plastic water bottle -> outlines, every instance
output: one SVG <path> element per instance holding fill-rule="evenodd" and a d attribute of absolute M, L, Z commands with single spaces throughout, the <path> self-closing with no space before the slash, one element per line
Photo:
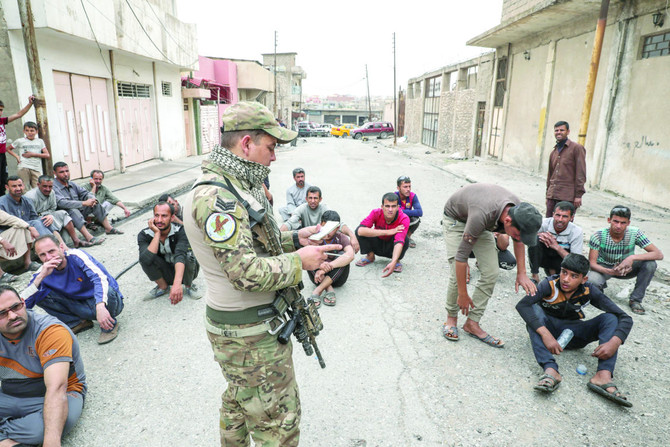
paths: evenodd
<path fill-rule="evenodd" d="M 579 364 L 576 369 L 576 372 L 580 375 L 585 375 L 587 372 L 587 368 L 585 365 L 581 364 Z"/>
<path fill-rule="evenodd" d="M 566 349 L 565 348 L 574 336 L 574 332 L 573 331 L 569 329 L 565 329 L 561 334 L 557 340 L 558 344 L 560 345 L 562 349 Z"/>

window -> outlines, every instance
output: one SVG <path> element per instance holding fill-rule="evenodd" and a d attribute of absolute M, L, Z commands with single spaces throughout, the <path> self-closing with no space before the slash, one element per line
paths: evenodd
<path fill-rule="evenodd" d="M 435 76 L 437 77 L 430 78 L 426 80 L 426 98 L 439 97 L 441 93 L 441 76 Z"/>
<path fill-rule="evenodd" d="M 472 89 L 476 88 L 477 79 L 478 67 L 479 66 L 473 66 L 468 68 L 467 67 L 466 80 L 466 89 Z"/>
<path fill-rule="evenodd" d="M 172 87 L 170 82 L 167 82 L 163 81 L 162 84 L 162 95 L 165 96 L 172 96 Z"/>
<path fill-rule="evenodd" d="M 496 80 L 494 102 L 494 107 L 502 107 L 504 102 L 504 97 L 506 89 L 507 57 L 503 57 L 498 60 L 498 64 L 496 76 Z"/>
<path fill-rule="evenodd" d="M 644 37 L 641 57 L 644 58 L 642 59 L 670 55 L 670 32 L 665 32 L 667 33 Z"/>
<path fill-rule="evenodd" d="M 117 92 L 119 97 L 134 98 L 150 98 L 150 87 L 149 85 L 129 83 L 123 82 L 117 82 Z"/>

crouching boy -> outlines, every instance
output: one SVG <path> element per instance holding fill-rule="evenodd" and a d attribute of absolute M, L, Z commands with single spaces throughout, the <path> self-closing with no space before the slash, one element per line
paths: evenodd
<path fill-rule="evenodd" d="M 577 254 L 568 254 L 561 263 L 560 274 L 545 278 L 538 286 L 537 292 L 533 295 L 526 295 L 515 307 L 526 323 L 535 357 L 544 372 L 534 389 L 549 393 L 558 388 L 562 379 L 554 355 L 558 355 L 564 350 L 556 340 L 565 329 L 569 329 L 575 334 L 564 349 L 579 349 L 594 341 L 600 342 L 591 355 L 598 358 L 597 371 L 587 385 L 589 389 L 621 405 L 628 407 L 633 406 L 622 393 L 618 391 L 612 380 L 618 349 L 625 341 L 632 327 L 632 318 L 623 311 L 598 289 L 587 282 L 587 274 L 589 270 L 589 262 L 584 256 Z M 590 303 L 605 312 L 591 319 L 586 321 L 583 309 Z"/>

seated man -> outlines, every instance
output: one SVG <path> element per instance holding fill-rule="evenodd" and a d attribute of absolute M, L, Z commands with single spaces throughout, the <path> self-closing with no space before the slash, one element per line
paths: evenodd
<path fill-rule="evenodd" d="M 597 372 L 590 380 L 587 386 L 591 390 L 621 405 L 628 407 L 633 406 L 612 382 L 612 378 L 617 356 L 618 349 L 625 341 L 633 325 L 632 318 L 617 306 L 597 288 L 588 282 L 589 261 L 581 254 L 570 253 L 562 260 L 560 274 L 545 278 L 539 285 L 535 294 L 525 296 L 515 307 L 526 323 L 533 351 L 537 361 L 544 371 L 534 389 L 549 393 L 557 389 L 562 379 L 554 355 L 558 355 L 565 349 L 580 349 L 592 342 L 600 341 L 591 356 L 598 358 Z M 588 303 L 605 312 L 589 320 L 584 320 L 585 316 L 583 309 Z M 574 335 L 564 348 L 556 340 L 565 329 L 571 330 Z"/>
<path fill-rule="evenodd" d="M 293 170 L 293 176 L 295 184 L 288 188 L 286 192 L 286 206 L 279 209 L 279 212 L 283 222 L 289 219 L 293 211 L 300 205 L 306 202 L 306 195 L 307 189 L 311 186 L 305 182 L 305 171 L 301 168 L 297 168 Z"/>
<path fill-rule="evenodd" d="M 394 272 L 401 273 L 403 266 L 399 261 L 403 258 L 408 248 L 406 238 L 409 225 L 409 218 L 398 207 L 398 196 L 393 193 L 385 193 L 382 199 L 382 208 L 375 209 L 364 219 L 356 230 L 356 235 L 360 244 L 361 254 L 366 255 L 355 264 L 362 267 L 374 262 L 376 254 L 385 257 L 392 259 L 382 271 L 382 277 L 386 277 Z"/>
<path fill-rule="evenodd" d="M 318 284 L 311 297 L 318 305 L 322 292 L 327 291 L 324 295 L 323 301 L 325 305 L 332 306 L 336 306 L 336 296 L 333 288 L 342 286 L 347 281 L 349 273 L 349 264 L 354 260 L 354 250 L 348 237 L 340 232 L 340 217 L 338 213 L 332 210 L 323 213 L 320 224 L 323 226 L 328 222 L 337 222 L 339 225 L 328 234 L 320 241 L 320 245 L 333 244 L 338 244 L 343 247 L 337 256 L 333 255 L 329 255 L 326 261 L 321 264 L 317 270 L 307 272 L 312 282 L 316 285 Z"/>
<path fill-rule="evenodd" d="M 140 265 L 150 280 L 158 284 L 149 292 L 149 299 L 157 298 L 169 292 L 170 301 L 174 305 L 181 301 L 184 293 L 192 299 L 198 299 L 202 297 L 194 289 L 192 282 L 198 276 L 199 266 L 192 253 L 183 226 L 172 222 L 173 206 L 165 202 L 159 202 L 154 208 L 154 217 L 148 220 L 148 227 L 138 233 L 139 257 Z M 182 284 L 185 286 L 183 291 Z"/>
<path fill-rule="evenodd" d="M 291 216 L 280 228 L 281 231 L 297 230 L 307 227 L 315 226 L 321 222 L 323 214 L 328 211 L 328 206 L 322 203 L 322 193 L 319 187 L 313 186 L 309 186 L 307 194 L 307 203 L 304 203 L 295 208 Z M 341 223 L 340 227 L 340 232 L 348 237 L 355 253 L 359 251 L 359 244 L 356 236 L 352 230 L 345 224 Z"/>
<path fill-rule="evenodd" d="M 54 164 L 54 171 L 57 180 L 54 184 L 54 190 L 56 197 L 58 209 L 62 209 L 66 210 L 72 219 L 74 225 L 83 235 L 84 233 L 82 229 L 86 222 L 86 218 L 89 214 L 93 214 L 97 221 L 103 225 L 107 234 L 121 234 L 121 232 L 113 228 L 106 217 L 107 212 L 97 201 L 94 195 L 70 180 L 70 174 L 68 165 L 63 162 L 58 162 Z M 96 237 L 88 241 L 96 245 L 103 243 L 105 238 Z"/>
<path fill-rule="evenodd" d="M 87 388 L 86 377 L 77 339 L 67 327 L 54 317 L 27 311 L 25 303 L 12 287 L 0 286 L 0 362 L 3 366 L 0 370 L 0 379 L 2 383 L 0 394 L 0 445 L 15 446 L 41 445 L 48 446 L 60 446 L 62 436 L 72 429 L 81 415 Z"/>
<path fill-rule="evenodd" d="M 629 305 L 632 311 L 637 314 L 644 314 L 645 310 L 641 304 L 648 286 L 653 278 L 657 265 L 655 261 L 663 259 L 663 254 L 644 234 L 638 227 L 629 227 L 631 214 L 630 209 L 624 206 L 618 205 L 611 210 L 608 220 L 610 227 L 598 231 L 591 236 L 589 257 L 591 272 L 589 276 L 591 283 L 602 290 L 606 287 L 606 281 L 611 278 L 626 279 L 637 277 L 635 285 L 629 299 Z M 635 255 L 635 245 L 644 249 L 646 253 Z"/>
<path fill-rule="evenodd" d="M 582 254 L 583 246 L 583 230 L 573 223 L 575 208 L 571 202 L 561 201 L 555 205 L 553 217 L 544 218 L 538 234 L 538 243 L 533 247 L 528 247 L 528 254 L 533 281 L 539 282 L 539 267 L 544 268 L 546 276 L 550 276 L 559 273 L 562 260 L 570 253 Z"/>
<path fill-rule="evenodd" d="M 115 205 L 121 208 L 124 212 L 125 217 L 129 217 L 131 213 L 129 209 L 113 194 L 109 188 L 102 184 L 104 177 L 104 173 L 100 170 L 95 170 L 91 171 L 91 178 L 88 183 L 84 184 L 84 188 L 88 191 L 94 194 L 96 199 L 108 213 L 112 210 Z"/>
<path fill-rule="evenodd" d="M 76 333 L 92 328 L 93 324 L 91 320 L 97 320 L 101 328 L 101 333 L 98 340 L 99 344 L 109 343 L 118 336 L 119 324 L 116 318 L 123 309 L 123 297 L 115 280 L 107 271 L 103 265 L 86 252 L 76 249 L 64 250 L 65 246 L 59 246 L 58 240 L 52 235 L 38 237 L 34 244 L 35 252 L 43 263 L 42 268 L 34 275 L 26 289 L 21 292 L 21 297 L 26 300 L 26 304 L 30 309 L 36 304 L 43 308 L 46 312 L 56 317 L 66 324 Z"/>
<path fill-rule="evenodd" d="M 509 237 L 506 233 L 493 232 L 495 240 L 499 268 L 506 270 L 513 270 L 516 266 L 516 259 L 513 254 L 509 250 Z M 470 267 L 467 263 L 467 284 L 470 280 Z M 471 252 L 469 256 L 470 259 L 476 258 L 474 252 Z"/>
<path fill-rule="evenodd" d="M 47 175 L 43 175 L 38 178 L 37 188 L 34 188 L 24 194 L 24 197 L 30 199 L 34 206 L 37 213 L 49 230 L 55 233 L 60 233 L 64 227 L 73 242 L 75 248 L 93 246 L 93 243 L 89 242 L 93 237 L 84 226 L 82 229 L 82 234 L 86 239 L 83 241 L 79 239 L 69 214 L 64 210 L 58 210 L 55 194 L 53 191 L 53 178 Z"/>
<path fill-rule="evenodd" d="M 158 202 L 165 202 L 172 205 L 174 211 L 172 217 L 172 222 L 183 226 L 183 209 L 178 201 L 168 194 L 163 194 L 159 197 Z"/>
<path fill-rule="evenodd" d="M 22 180 L 17 176 L 9 176 L 5 187 L 7 192 L 4 196 L 0 197 L 0 209 L 27 222 L 32 227 L 36 229 L 39 235 L 52 234 L 52 232 L 47 228 L 39 217 L 32 202 L 28 199 L 24 199 L 23 195 L 25 190 Z"/>
<path fill-rule="evenodd" d="M 395 193 L 399 198 L 400 202 L 399 207 L 410 219 L 410 223 L 407 234 L 407 240 L 409 241 L 408 248 L 416 248 L 416 243 L 411 239 L 411 235 L 418 229 L 423 212 L 417 195 L 411 191 L 411 179 L 406 176 L 402 176 L 397 179 L 397 190 Z"/>
<path fill-rule="evenodd" d="M 32 265 L 30 255 L 33 239 L 39 237 L 37 231 L 20 218 L 11 215 L 4 211 L 0 210 L 0 259 L 5 260 L 13 260 L 23 257 L 24 267 L 27 271 Z M 0 269 L 0 284 L 5 284 L 11 282 L 16 281 L 17 277 Z M 38 269 L 39 264 L 35 263 Z"/>

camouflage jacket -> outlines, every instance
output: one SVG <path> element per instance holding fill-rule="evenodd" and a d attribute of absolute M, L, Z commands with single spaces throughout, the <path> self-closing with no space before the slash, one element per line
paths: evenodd
<path fill-rule="evenodd" d="M 250 229 L 248 212 L 228 190 L 212 185 L 201 185 L 192 190 L 185 201 L 184 210 L 184 226 L 193 251 L 201 266 L 207 285 L 206 303 L 210 308 L 221 311 L 237 311 L 273 302 L 276 290 L 298 284 L 302 278 L 302 265 L 300 257 L 295 253 L 287 253 L 277 256 L 269 256 L 268 252 L 258 235 Z M 196 183 L 204 181 L 217 181 L 225 184 L 224 177 L 229 179 L 242 198 L 248 201 L 256 211 L 263 207 L 249 192 L 250 185 L 247 180 L 237 178 L 226 172 L 218 165 L 206 159 L 202 166 L 203 174 Z M 284 251 L 294 251 L 290 232 L 283 232 L 280 242 Z"/>

